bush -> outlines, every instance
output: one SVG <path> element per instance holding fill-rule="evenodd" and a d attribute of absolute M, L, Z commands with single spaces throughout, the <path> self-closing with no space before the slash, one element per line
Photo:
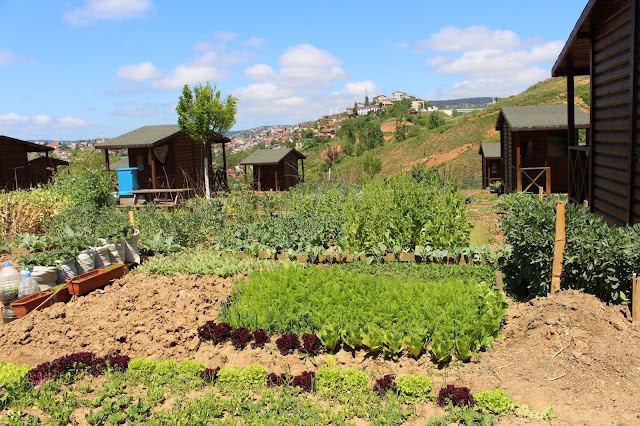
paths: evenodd
<path fill-rule="evenodd" d="M 404 402 L 413 403 L 425 402 L 429 400 L 431 391 L 433 386 L 433 382 L 429 377 L 419 374 L 406 375 L 408 376 L 399 377 L 396 381 L 399 396 Z"/>
<path fill-rule="evenodd" d="M 475 403 L 475 408 L 483 413 L 501 415 L 506 414 L 515 409 L 515 404 L 507 393 L 503 389 L 497 388 L 490 391 L 481 391 L 475 394 L 474 395 Z"/>
<path fill-rule="evenodd" d="M 632 274 L 640 263 L 640 225 L 615 227 L 604 222 L 601 218 L 586 211 L 581 205 L 567 204 L 565 213 L 566 239 L 561 285 L 563 289 L 578 289 L 597 296 L 605 302 L 626 303 L 631 297 Z M 549 295 L 553 260 L 556 214 L 556 199 L 549 197 L 540 202 L 536 196 L 524 194 L 511 194 L 502 197 L 498 205 L 507 211 L 500 222 L 508 241 L 514 248 L 511 257 L 504 269 L 507 287 L 517 295 L 525 298 Z"/>
<path fill-rule="evenodd" d="M 69 167 L 63 167 L 54 175 L 51 186 L 52 190 L 62 195 L 71 206 L 82 205 L 91 205 L 98 207 L 115 204 L 116 200 L 111 194 L 117 190 L 111 174 L 99 169 L 95 169 L 91 168 L 80 171 L 75 171 Z"/>

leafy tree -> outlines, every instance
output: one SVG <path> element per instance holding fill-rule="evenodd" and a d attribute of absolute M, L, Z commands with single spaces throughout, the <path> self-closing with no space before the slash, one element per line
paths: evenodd
<path fill-rule="evenodd" d="M 397 117 L 397 118 L 405 116 L 406 117 L 408 115 L 411 108 L 411 100 L 407 98 L 400 101 L 395 102 L 389 109 L 389 115 L 393 117 Z"/>
<path fill-rule="evenodd" d="M 452 117 L 454 117 L 454 118 L 459 116 L 460 114 L 458 110 L 456 109 L 455 108 L 452 112 Z"/>
<path fill-rule="evenodd" d="M 313 137 L 314 133 L 313 130 L 309 129 L 303 129 L 301 132 L 301 137 L 305 138 L 303 139 L 308 139 Z"/>
<path fill-rule="evenodd" d="M 223 133 L 231 129 L 235 122 L 235 117 L 237 110 L 237 99 L 230 95 L 225 99 L 221 100 L 221 93 L 215 84 L 213 88 L 208 82 L 205 86 L 198 84 L 191 90 L 189 86 L 185 84 L 176 109 L 178 116 L 178 124 L 181 130 L 195 140 L 205 144 L 205 155 L 204 160 L 206 196 L 210 200 L 209 172 L 211 143 L 218 139 Z"/>
<path fill-rule="evenodd" d="M 365 105 L 369 105 L 369 99 L 367 94 L 365 97 Z"/>
<path fill-rule="evenodd" d="M 337 146 L 332 146 L 327 147 L 321 154 L 321 160 L 326 164 L 328 171 L 328 181 L 332 180 L 331 179 L 331 169 L 333 164 L 337 159 L 339 155 L 339 150 Z"/>
<path fill-rule="evenodd" d="M 356 116 L 358 114 L 357 111 L 358 107 L 358 103 L 356 102 L 354 102 L 354 108 L 353 112 Z"/>
<path fill-rule="evenodd" d="M 396 120 L 396 125 L 394 133 L 394 138 L 398 141 L 403 141 L 407 139 L 407 135 L 408 131 L 406 121 L 404 117 L 401 117 Z"/>
<path fill-rule="evenodd" d="M 369 155 L 365 158 L 363 167 L 365 172 L 371 177 L 375 176 L 377 174 L 381 171 L 382 165 L 381 161 L 379 158 Z"/>
<path fill-rule="evenodd" d="M 69 161 L 71 173 L 75 176 L 81 175 L 86 171 L 91 169 L 100 170 L 105 166 L 105 158 L 102 151 L 76 146 L 70 153 Z"/>
<path fill-rule="evenodd" d="M 364 129 L 364 138 L 361 137 L 361 141 L 363 138 L 368 149 L 372 149 L 376 147 L 384 144 L 384 136 L 377 121 L 368 121 Z"/>
<path fill-rule="evenodd" d="M 445 120 L 438 112 L 434 111 L 429 116 L 428 128 L 431 130 L 436 128 L 439 127 L 445 123 Z"/>
<path fill-rule="evenodd" d="M 353 155 L 354 151 L 354 143 L 350 141 L 345 139 L 342 143 L 341 146 L 342 150 L 345 154 L 345 155 L 349 156 Z"/>

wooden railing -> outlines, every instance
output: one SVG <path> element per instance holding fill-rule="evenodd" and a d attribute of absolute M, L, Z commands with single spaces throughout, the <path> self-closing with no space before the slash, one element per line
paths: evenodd
<path fill-rule="evenodd" d="M 589 198 L 589 164 L 590 146 L 569 146 L 569 188 L 568 197 L 571 202 L 578 204 L 582 203 Z"/>
<path fill-rule="evenodd" d="M 547 196 L 551 194 L 551 172 L 550 167 L 528 167 L 526 168 L 520 168 L 517 177 L 517 190 L 521 192 L 527 192 L 534 186 L 537 188 L 543 188 Z M 526 183 L 525 178 L 529 181 L 528 185 L 523 188 L 523 185 Z"/>

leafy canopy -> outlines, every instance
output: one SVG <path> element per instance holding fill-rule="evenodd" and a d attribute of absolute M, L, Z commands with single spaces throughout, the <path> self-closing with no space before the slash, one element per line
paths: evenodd
<path fill-rule="evenodd" d="M 193 139 L 203 143 L 212 142 L 221 134 L 231 129 L 235 122 L 235 117 L 237 110 L 237 98 L 230 95 L 225 99 L 221 100 L 221 94 L 216 85 L 212 86 L 208 83 L 204 86 L 198 84 L 191 90 L 189 85 L 185 85 L 176 108 L 178 115 L 178 124 L 181 130 L 188 134 Z"/>

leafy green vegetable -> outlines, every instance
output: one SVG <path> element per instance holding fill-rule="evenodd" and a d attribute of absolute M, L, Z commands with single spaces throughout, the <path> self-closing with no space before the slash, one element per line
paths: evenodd
<path fill-rule="evenodd" d="M 504 415 L 515 409 L 515 404 L 507 393 L 503 389 L 497 388 L 490 391 L 480 391 L 473 395 L 476 402 L 475 407 L 478 410 L 484 413 L 500 415 Z"/>

